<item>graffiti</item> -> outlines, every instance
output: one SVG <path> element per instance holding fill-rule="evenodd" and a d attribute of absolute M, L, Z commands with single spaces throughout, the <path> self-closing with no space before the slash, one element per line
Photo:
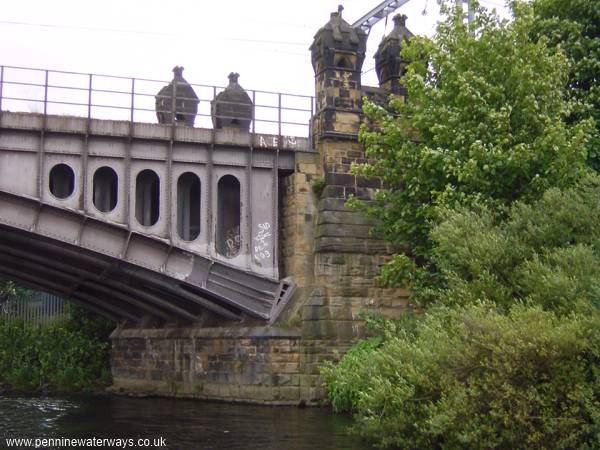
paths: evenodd
<path fill-rule="evenodd" d="M 254 247 L 254 252 L 255 258 L 259 261 L 271 257 L 271 253 L 269 250 L 271 247 L 271 232 L 269 231 L 271 227 L 270 223 L 267 222 L 258 224 L 258 228 L 259 230 L 257 234 L 254 238 L 256 244 Z"/>
<path fill-rule="evenodd" d="M 351 88 L 350 83 L 352 74 L 349 72 L 338 72 L 339 75 L 341 79 L 342 88 L 349 89 Z"/>
<path fill-rule="evenodd" d="M 259 135 L 258 138 L 259 147 L 264 148 L 274 147 L 278 147 L 280 142 L 279 140 L 279 136 L 269 136 Z M 282 143 L 284 147 L 296 147 L 298 144 L 298 142 L 294 136 L 281 136 Z"/>
<path fill-rule="evenodd" d="M 226 231 L 225 236 L 225 256 L 230 258 L 238 254 L 240 247 L 241 240 L 240 233 L 240 229 L 239 225 L 235 227 L 233 227 Z"/>

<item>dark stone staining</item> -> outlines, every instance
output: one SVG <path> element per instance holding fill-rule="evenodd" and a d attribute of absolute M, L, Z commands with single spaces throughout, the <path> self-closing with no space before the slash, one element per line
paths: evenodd
<path fill-rule="evenodd" d="M 348 113 L 361 114 L 361 98 L 360 94 L 361 80 L 361 70 L 365 57 L 367 36 L 365 32 L 359 28 L 354 28 L 342 18 L 342 9 L 341 5 L 336 12 L 331 13 L 330 19 L 315 35 L 313 42 L 310 47 L 312 64 L 316 75 L 316 89 L 318 100 L 316 106 L 317 111 L 314 120 L 314 136 L 323 137 L 330 133 L 334 133 L 336 138 L 343 138 L 343 134 L 354 140 L 358 131 L 358 121 L 353 122 L 346 113 L 340 117 L 335 116 L 334 111 L 341 111 Z"/>
<path fill-rule="evenodd" d="M 312 64 L 316 74 L 318 74 L 326 69 L 342 69 L 342 70 L 359 72 L 358 76 L 360 77 L 360 71 L 365 58 L 367 34 L 359 28 L 354 28 L 342 18 L 342 9 L 341 5 L 336 12 L 331 13 L 330 21 L 321 28 L 316 34 L 313 42 L 310 47 Z"/>
<path fill-rule="evenodd" d="M 162 124 L 166 124 L 175 123 L 193 126 L 198 109 L 199 99 L 190 84 L 182 77 L 183 67 L 177 66 L 173 69 L 174 77 L 170 84 L 162 88 L 156 96 L 156 110 L 158 122 Z"/>
<path fill-rule="evenodd" d="M 414 36 L 406 27 L 406 21 L 407 17 L 404 15 L 396 15 L 394 18 L 394 28 L 389 35 L 383 38 L 374 56 L 376 64 L 376 71 L 379 79 L 380 87 L 389 84 L 388 89 L 393 93 L 402 95 L 406 95 L 405 88 L 400 85 L 400 79 L 405 73 L 408 62 L 401 57 L 400 52 L 404 44 Z"/>
<path fill-rule="evenodd" d="M 389 96 L 390 92 L 383 88 L 379 87 L 363 86 L 361 93 L 361 97 L 367 97 L 369 101 L 387 109 L 389 101 Z"/>
<path fill-rule="evenodd" d="M 229 84 L 225 90 L 217 95 L 211 104 L 211 112 L 214 129 L 220 129 L 226 127 L 232 127 L 248 131 L 252 118 L 252 111 L 253 105 L 249 96 L 246 92 L 238 83 L 239 73 L 229 73 Z"/>

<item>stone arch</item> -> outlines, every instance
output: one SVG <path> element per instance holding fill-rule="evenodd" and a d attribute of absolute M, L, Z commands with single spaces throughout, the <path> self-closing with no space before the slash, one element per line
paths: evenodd
<path fill-rule="evenodd" d="M 349 69 L 354 69 L 354 66 L 352 62 L 348 56 L 346 55 L 340 54 L 342 55 L 338 54 L 334 56 L 334 66 L 338 68 Z"/>

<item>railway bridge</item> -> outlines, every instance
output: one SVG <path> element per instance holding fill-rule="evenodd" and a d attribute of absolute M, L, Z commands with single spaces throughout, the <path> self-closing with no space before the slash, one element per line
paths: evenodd
<path fill-rule="evenodd" d="M 181 67 L 174 67 L 171 82 L 4 66 L 0 66 L 0 276 L 33 288 L 58 294 L 114 321 L 117 327 L 111 337 L 114 390 L 274 403 L 316 402 L 323 396 L 317 368 L 362 332 L 357 313 L 363 308 L 390 315 L 400 314 L 409 300 L 406 290 L 381 288 L 375 279 L 379 268 L 396 249 L 369 232 L 373 223 L 343 205 L 350 194 L 369 200 L 380 182 L 352 175 L 351 163 L 366 161 L 357 137 L 364 95 L 384 104 L 389 95 L 406 96 L 399 82 L 406 64 L 398 57 L 401 44 L 411 37 L 403 17 L 396 17 L 394 29 L 382 42 L 375 57 L 380 87 L 361 86 L 361 70 L 365 55 L 367 33 L 343 20 L 340 8 L 317 33 L 310 48 L 315 75 L 316 97 L 243 90 L 238 73 L 231 73 L 225 88 L 187 83 Z"/>

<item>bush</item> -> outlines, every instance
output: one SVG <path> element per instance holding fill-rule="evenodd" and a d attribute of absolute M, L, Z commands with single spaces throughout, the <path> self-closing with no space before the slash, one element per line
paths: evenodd
<path fill-rule="evenodd" d="M 355 411 L 357 419 L 354 431 L 381 448 L 421 449 L 426 448 L 460 449 L 501 448 L 598 448 L 600 444 L 600 382 L 598 365 L 600 354 L 600 319 L 597 314 L 572 314 L 561 318 L 538 307 L 515 305 L 505 315 L 488 303 L 461 307 L 433 309 L 419 322 L 411 334 L 398 329 L 397 335 L 386 339 L 375 349 L 370 348 L 376 341 L 354 347 L 336 368 L 330 367 L 324 370 L 329 396 L 335 407 Z"/>
<path fill-rule="evenodd" d="M 0 382 L 10 385 L 12 389 L 19 391 L 30 391 L 44 389 L 56 389 L 62 391 L 73 391 L 90 390 L 101 384 L 106 383 L 110 378 L 108 359 L 109 344 L 106 339 L 107 323 L 89 318 L 85 312 L 75 309 L 70 320 L 52 323 L 45 326 L 27 324 L 21 321 L 11 321 L 0 320 Z"/>
<path fill-rule="evenodd" d="M 349 348 L 341 362 L 337 365 L 331 362 L 326 362 L 321 371 L 327 390 L 328 397 L 335 412 L 353 411 L 355 406 L 360 401 L 360 389 L 369 383 L 370 378 L 374 375 L 373 371 L 374 367 L 365 364 L 365 360 L 367 360 L 381 343 L 381 339 L 377 336 L 358 341 L 356 344 Z"/>
<path fill-rule="evenodd" d="M 439 302 L 448 305 L 463 305 L 486 299 L 507 310 L 517 301 L 527 301 L 564 314 L 588 308 L 600 301 L 600 229 L 597 225 L 597 219 L 600 215 L 600 177 L 590 175 L 573 188 L 564 190 L 555 188 L 547 190 L 541 199 L 530 204 L 516 202 L 501 221 L 489 208 L 448 210 L 443 221 L 432 230 L 433 259 L 445 284 L 441 289 L 422 290 L 416 295 L 424 304 Z"/>
<path fill-rule="evenodd" d="M 364 321 L 366 329 L 374 336 L 358 341 L 349 348 L 343 358 L 337 365 L 330 361 L 326 362 L 320 370 L 327 388 L 327 395 L 335 412 L 353 411 L 354 405 L 358 404 L 360 387 L 367 385 L 371 377 L 376 375 L 375 367 L 364 363 L 383 342 L 397 336 L 401 333 L 406 336 L 412 336 L 416 330 L 418 317 L 410 313 L 405 313 L 397 319 L 390 319 L 374 314 L 360 312 L 360 316 Z M 341 378 L 339 374 L 345 374 Z"/>

